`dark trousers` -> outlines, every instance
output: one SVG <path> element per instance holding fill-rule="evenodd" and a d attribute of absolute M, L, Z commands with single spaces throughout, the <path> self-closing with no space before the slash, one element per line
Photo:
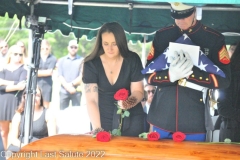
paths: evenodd
<path fill-rule="evenodd" d="M 240 142 L 240 122 L 239 122 L 232 120 L 229 119 L 225 121 L 222 121 L 220 128 L 219 141 L 221 142 L 225 142 L 223 141 L 227 138 L 231 140 L 233 142 Z"/>
<path fill-rule="evenodd" d="M 81 92 L 77 92 L 74 94 L 69 94 L 61 93 L 60 91 L 60 110 L 63 110 L 69 106 L 70 101 L 71 99 L 72 105 L 73 106 L 80 106 L 80 103 L 82 94 Z"/>

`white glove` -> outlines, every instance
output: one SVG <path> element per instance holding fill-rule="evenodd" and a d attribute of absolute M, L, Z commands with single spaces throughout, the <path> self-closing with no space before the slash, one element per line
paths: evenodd
<path fill-rule="evenodd" d="M 183 53 L 183 51 L 180 51 L 179 54 L 176 52 L 174 53 L 174 57 L 169 57 L 173 59 L 172 60 L 170 64 L 169 71 L 170 81 L 173 82 L 182 78 L 187 77 L 193 73 L 192 68 L 193 68 L 193 64 L 188 54 L 189 53 Z"/>
<path fill-rule="evenodd" d="M 193 73 L 192 69 L 194 65 L 189 54 L 187 53 L 189 52 L 184 52 L 182 51 L 186 59 L 186 62 L 189 63 L 188 67 L 190 67 L 192 72 L 192 73 L 188 75 L 186 78 L 190 77 L 188 76 L 191 75 Z"/>

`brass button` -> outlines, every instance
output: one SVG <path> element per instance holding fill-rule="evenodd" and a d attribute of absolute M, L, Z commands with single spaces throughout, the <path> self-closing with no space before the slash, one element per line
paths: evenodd
<path fill-rule="evenodd" d="M 202 80 L 202 77 L 199 77 L 200 80 Z"/>
<path fill-rule="evenodd" d="M 202 99 L 199 100 L 202 101 Z"/>
<path fill-rule="evenodd" d="M 193 75 L 191 75 L 191 77 L 196 77 Z"/>
<path fill-rule="evenodd" d="M 192 32 L 192 29 L 189 29 L 189 32 Z"/>
<path fill-rule="evenodd" d="M 167 76 L 163 77 L 166 79 L 167 79 Z"/>
<path fill-rule="evenodd" d="M 207 81 L 210 79 L 206 78 L 206 82 Z"/>
<path fill-rule="evenodd" d="M 160 75 L 158 78 L 159 79 L 161 79 Z"/>
<path fill-rule="evenodd" d="M 154 78 L 157 79 L 158 79 L 158 77 Z"/>

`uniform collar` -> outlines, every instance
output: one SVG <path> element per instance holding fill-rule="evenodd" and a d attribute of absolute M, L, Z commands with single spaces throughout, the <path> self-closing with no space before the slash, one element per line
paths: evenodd
<path fill-rule="evenodd" d="M 196 21 L 196 24 L 195 25 L 190 27 L 189 29 L 185 30 L 183 30 L 179 28 L 180 32 L 184 34 L 184 33 L 188 34 L 192 34 L 199 30 L 199 29 L 202 25 L 200 21 Z"/>

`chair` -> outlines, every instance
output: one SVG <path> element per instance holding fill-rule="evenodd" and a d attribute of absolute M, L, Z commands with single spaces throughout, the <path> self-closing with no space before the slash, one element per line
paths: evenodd
<path fill-rule="evenodd" d="M 76 107 L 76 106 L 74 107 L 69 107 L 63 110 L 58 111 L 57 115 L 56 116 L 57 134 L 83 134 L 89 132 L 90 132 L 90 122 L 86 107 L 87 106 L 80 106 Z"/>

